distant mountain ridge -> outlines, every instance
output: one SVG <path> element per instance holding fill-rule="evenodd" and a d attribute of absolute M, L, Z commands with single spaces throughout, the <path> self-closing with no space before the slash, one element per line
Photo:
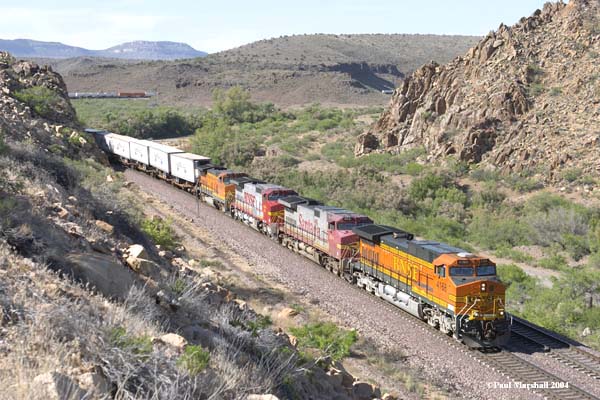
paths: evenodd
<path fill-rule="evenodd" d="M 0 39 L 0 50 L 8 51 L 17 57 L 28 58 L 70 58 L 87 56 L 92 57 L 99 57 L 142 60 L 169 60 L 193 58 L 207 56 L 206 52 L 198 51 L 189 45 L 184 43 L 165 41 L 136 41 L 124 43 L 104 50 L 91 50 L 79 47 L 71 46 L 56 42 L 48 42 L 26 39 L 4 40 Z"/>

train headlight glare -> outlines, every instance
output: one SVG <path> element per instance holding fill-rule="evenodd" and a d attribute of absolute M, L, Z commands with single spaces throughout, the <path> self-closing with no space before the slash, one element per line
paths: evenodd
<path fill-rule="evenodd" d="M 486 285 L 487 284 L 483 283 L 481 285 L 481 291 L 486 291 Z"/>
<path fill-rule="evenodd" d="M 504 315 L 504 311 L 500 311 L 499 313 L 502 317 Z"/>

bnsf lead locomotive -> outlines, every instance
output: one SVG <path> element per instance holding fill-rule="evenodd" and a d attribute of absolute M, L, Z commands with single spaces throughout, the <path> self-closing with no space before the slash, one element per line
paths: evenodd
<path fill-rule="evenodd" d="M 184 152 L 176 148 L 149 141 L 136 139 L 99 130 L 90 130 L 100 147 L 123 164 L 149 173 L 190 192 L 236 219 L 271 237 L 282 245 L 310 259 L 339 276 L 387 301 L 472 347 L 496 347 L 506 342 L 510 334 L 510 323 L 505 308 L 505 287 L 496 275 L 496 266 L 490 260 L 442 243 L 415 239 L 412 234 L 392 227 L 377 225 L 368 217 L 345 209 L 325 205 L 299 195 L 293 190 L 249 177 L 245 174 L 211 164 L 209 158 Z"/>

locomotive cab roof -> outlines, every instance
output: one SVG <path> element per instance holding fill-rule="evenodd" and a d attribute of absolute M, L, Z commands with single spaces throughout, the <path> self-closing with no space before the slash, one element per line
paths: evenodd
<path fill-rule="evenodd" d="M 371 242 L 379 244 L 382 237 L 390 235 L 392 239 L 396 239 L 401 238 L 411 240 L 413 239 L 414 235 L 405 231 L 390 226 L 373 224 L 370 224 L 357 227 L 352 229 L 354 233 L 358 235 L 358 236 Z"/>
<path fill-rule="evenodd" d="M 289 196 L 279 199 L 278 202 L 287 208 L 296 211 L 298 205 L 317 205 L 322 204 L 315 200 L 300 196 L 292 195 L 294 196 Z"/>
<path fill-rule="evenodd" d="M 232 178 L 229 183 L 235 184 L 239 189 L 243 189 L 244 185 L 248 183 L 254 184 L 263 183 L 265 182 L 255 178 L 244 176 L 239 176 L 241 177 Z"/>

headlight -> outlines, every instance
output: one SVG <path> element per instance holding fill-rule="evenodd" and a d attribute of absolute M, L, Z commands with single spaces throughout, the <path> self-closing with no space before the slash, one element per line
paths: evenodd
<path fill-rule="evenodd" d="M 499 314 L 499 315 L 503 316 L 504 315 L 504 311 L 500 311 Z"/>
<path fill-rule="evenodd" d="M 481 283 L 481 291 L 486 291 L 486 283 Z"/>

